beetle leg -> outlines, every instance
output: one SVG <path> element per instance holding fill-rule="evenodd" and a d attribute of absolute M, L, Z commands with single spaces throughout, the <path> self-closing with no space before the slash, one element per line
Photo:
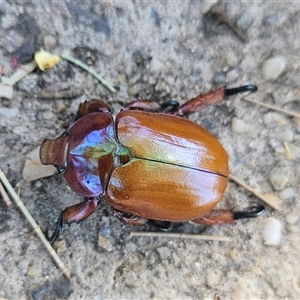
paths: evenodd
<path fill-rule="evenodd" d="M 178 116 L 187 116 L 209 105 L 217 103 L 221 101 L 227 96 L 233 95 L 241 92 L 250 91 L 256 91 L 257 87 L 254 85 L 245 85 L 247 86 L 236 87 L 238 88 L 227 89 L 224 87 L 218 88 L 217 90 L 206 93 L 198 96 L 186 102 L 176 110 L 174 114 Z"/>
<path fill-rule="evenodd" d="M 138 101 L 133 101 L 127 104 L 124 108 L 126 110 L 139 110 L 151 112 L 158 112 L 173 113 L 179 107 L 179 103 L 178 102 L 173 100 L 165 102 L 161 104 L 158 102 L 154 100 L 136 100 Z"/>
<path fill-rule="evenodd" d="M 98 112 L 110 113 L 110 110 L 106 103 L 100 100 L 92 99 L 94 100 L 86 101 L 85 102 L 80 104 L 78 108 L 77 114 L 74 121 L 75 121 L 91 113 Z"/>
<path fill-rule="evenodd" d="M 144 218 L 143 218 L 139 216 L 129 213 L 114 209 L 114 215 L 121 221 L 126 224 L 134 225 L 139 226 L 144 224 L 149 220 Z"/>
<path fill-rule="evenodd" d="M 53 242 L 57 239 L 61 231 L 64 224 L 68 224 L 69 225 L 73 223 L 74 222 L 78 223 L 82 221 L 87 218 L 90 214 L 92 214 L 96 208 L 99 202 L 99 198 L 97 197 L 93 197 L 95 198 L 87 198 L 82 202 L 72 206 L 70 206 L 63 210 L 56 225 L 56 228 L 54 232 L 50 238 L 47 231 L 46 230 L 45 235 L 48 241 Z"/>
<path fill-rule="evenodd" d="M 264 213 L 265 209 L 264 206 L 252 206 L 243 211 L 234 211 L 231 209 L 215 209 L 196 219 L 192 220 L 193 222 L 198 223 L 204 225 L 208 225 L 229 224 L 234 224 L 234 220 L 245 218 L 255 218 L 259 216 Z"/>
<path fill-rule="evenodd" d="M 160 221 L 149 219 L 148 222 L 152 225 L 153 225 L 158 228 L 162 231 L 169 231 L 169 230 L 171 226 L 171 222 L 167 221 Z"/>

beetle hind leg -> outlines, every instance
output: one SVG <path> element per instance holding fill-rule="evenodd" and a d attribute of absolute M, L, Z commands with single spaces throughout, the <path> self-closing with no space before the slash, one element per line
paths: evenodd
<path fill-rule="evenodd" d="M 246 218 L 254 218 L 258 217 L 263 214 L 265 210 L 264 206 L 251 206 L 242 211 L 235 211 L 231 209 L 214 209 L 210 211 L 204 215 L 196 219 L 192 220 L 193 222 L 198 223 L 204 225 L 208 225 L 229 224 L 234 224 L 234 220 L 236 220 Z"/>
<path fill-rule="evenodd" d="M 50 242 L 54 242 L 58 237 L 61 231 L 64 224 L 66 224 L 70 225 L 75 222 L 78 223 L 82 221 L 88 217 L 89 215 L 93 213 L 97 206 L 99 202 L 99 198 L 98 197 L 95 197 L 91 198 L 85 198 L 85 200 L 75 205 L 68 207 L 62 211 L 62 212 L 56 224 L 56 228 L 54 232 L 50 237 L 48 234 L 48 229 L 45 233 L 46 238 Z"/>
<path fill-rule="evenodd" d="M 129 213 L 125 212 L 115 209 L 114 210 L 114 215 L 121 221 L 125 224 L 128 224 L 138 226 L 144 225 L 148 220 L 148 219 L 142 217 Z"/>
<path fill-rule="evenodd" d="M 228 89 L 224 87 L 219 88 L 213 91 L 203 94 L 197 96 L 186 102 L 177 109 L 174 113 L 175 115 L 183 117 L 183 116 L 187 116 L 206 107 L 206 106 L 220 102 L 227 96 L 229 96 L 243 92 L 250 91 L 248 92 L 253 92 L 257 91 L 257 87 L 255 85 L 249 84 L 251 85 L 240 86 L 240 87 Z"/>

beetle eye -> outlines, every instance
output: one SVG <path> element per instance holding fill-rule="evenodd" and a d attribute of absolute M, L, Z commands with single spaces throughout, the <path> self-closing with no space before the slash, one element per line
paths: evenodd
<path fill-rule="evenodd" d="M 66 170 L 67 169 L 61 166 L 56 166 L 56 168 L 59 174 L 61 174 L 65 172 Z"/>

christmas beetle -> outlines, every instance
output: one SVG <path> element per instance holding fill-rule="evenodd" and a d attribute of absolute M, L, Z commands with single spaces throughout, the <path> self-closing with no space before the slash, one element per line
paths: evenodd
<path fill-rule="evenodd" d="M 75 122 L 61 136 L 54 140 L 46 139 L 41 146 L 40 155 L 42 163 L 55 165 L 71 189 L 84 198 L 83 202 L 66 208 L 61 214 L 52 237 L 46 236 L 52 242 L 59 236 L 63 224 L 83 221 L 94 211 L 101 200 L 105 199 L 119 219 L 128 224 L 141 225 L 150 220 L 154 222 L 163 221 L 174 222 L 191 221 L 207 225 L 226 223 L 233 223 L 235 219 L 258 217 L 264 210 L 263 206 L 250 207 L 242 211 L 235 211 L 231 209 L 213 209 L 222 198 L 228 181 L 228 155 L 216 138 L 198 124 L 183 118 L 207 105 L 219 102 L 227 96 L 246 91 L 256 91 L 257 87 L 252 84 L 231 89 L 223 87 L 211 92 L 197 96 L 180 106 L 175 100 L 161 104 L 151 100 L 139 100 L 127 104 L 114 120 L 107 105 L 102 100 L 93 100 L 80 104 Z"/>

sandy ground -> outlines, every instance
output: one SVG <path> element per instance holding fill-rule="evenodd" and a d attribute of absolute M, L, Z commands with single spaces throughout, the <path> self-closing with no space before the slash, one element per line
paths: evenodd
<path fill-rule="evenodd" d="M 58 174 L 28 183 L 22 179 L 22 171 L 27 153 L 41 144 L 45 138 L 54 138 L 63 132 L 65 124 L 70 124 L 76 112 L 78 104 L 87 99 L 98 98 L 106 100 L 116 114 L 124 103 L 141 98 L 149 98 L 163 101 L 174 99 L 182 103 L 198 94 L 226 84 L 231 87 L 252 83 L 260 88 L 251 98 L 299 112 L 299 50 L 300 6 L 295 3 L 236 3 L 216 4 L 200 1 L 170 2 L 116 1 L 82 3 L 57 1 L 42 2 L 0 1 L 0 67 L 6 77 L 31 60 L 34 51 L 44 47 L 57 55 L 66 52 L 88 63 L 117 88 L 116 95 L 110 92 L 87 73 L 75 66 L 63 61 L 47 72 L 36 70 L 14 86 L 14 97 L 9 100 L 2 98 L 0 105 L 0 166 L 14 187 L 19 183 L 22 199 L 42 229 L 52 228 L 62 208 L 82 201 L 68 188 Z M 300 299 L 300 284 L 299 193 L 300 171 L 299 165 L 300 123 L 297 119 L 243 101 L 240 96 L 233 96 L 217 106 L 208 108 L 190 117 L 210 131 L 220 140 L 229 154 L 231 173 L 262 193 L 271 193 L 278 197 L 281 208 L 278 212 L 267 205 L 265 215 L 256 219 L 238 221 L 235 226 L 205 227 L 190 223 L 180 226 L 172 231 L 227 236 L 232 241 L 226 242 L 128 236 L 131 230 L 154 230 L 150 227 L 134 228 L 123 224 L 113 216 L 109 206 L 103 203 L 91 217 L 79 225 L 67 226 L 55 246 L 61 258 L 71 272 L 72 279 L 66 279 L 53 261 L 16 205 L 9 207 L 1 200 L 0 223 L 0 298 L 16 299 L 213 299 L 218 296 L 222 299 Z M 242 208 L 261 202 L 231 181 L 220 206 L 225 207 L 228 200 Z M 70 100 L 44 100 L 40 94 L 47 89 L 53 93 L 69 88 L 82 90 L 82 94 Z M 263 236 L 264 229 L 273 220 L 279 224 L 276 235 L 282 230 L 282 238 L 269 246 Z M 268 59 L 279 56 L 280 75 L 271 70 L 267 75 L 262 72 L 262 66 Z M 235 119 L 243 123 L 237 129 L 232 127 Z"/>

